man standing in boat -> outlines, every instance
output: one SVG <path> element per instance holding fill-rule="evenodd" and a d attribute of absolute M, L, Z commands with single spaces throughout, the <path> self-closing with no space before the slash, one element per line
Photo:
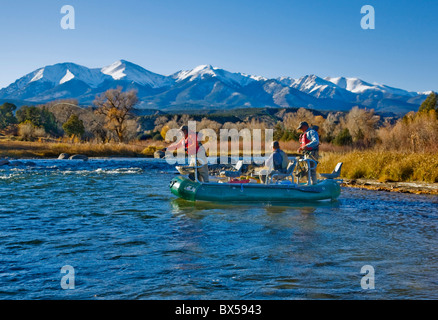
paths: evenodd
<path fill-rule="evenodd" d="M 314 168 L 310 170 L 311 172 L 311 181 L 313 185 L 317 183 L 316 171 L 316 167 L 318 163 L 319 157 L 319 137 L 317 131 L 312 128 L 310 128 L 307 122 L 301 122 L 298 127 L 297 130 L 303 131 L 299 139 L 300 144 L 300 148 L 298 149 L 298 153 L 303 153 L 305 159 L 310 159 L 316 161 L 316 164 Z"/>
<path fill-rule="evenodd" d="M 202 145 L 198 139 L 198 134 L 189 130 L 188 126 L 184 125 L 180 129 L 184 136 L 184 137 L 175 143 L 171 145 L 167 148 L 168 151 L 172 151 L 179 148 L 184 148 L 186 153 L 192 160 L 196 159 L 197 161 L 192 165 L 197 166 L 201 165 L 201 167 L 197 169 L 197 176 L 199 181 L 204 182 L 209 182 L 208 160 L 206 154 L 205 149 Z"/>

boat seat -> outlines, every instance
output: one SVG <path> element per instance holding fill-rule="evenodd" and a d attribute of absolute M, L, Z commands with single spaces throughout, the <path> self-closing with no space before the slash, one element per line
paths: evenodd
<path fill-rule="evenodd" d="M 325 178 L 328 179 L 335 179 L 339 177 L 341 172 L 341 170 L 343 163 L 341 162 L 339 162 L 336 166 L 332 173 L 321 173 L 320 175 Z"/>
<path fill-rule="evenodd" d="M 291 177 L 292 181 L 293 184 L 294 182 L 294 178 L 293 173 L 295 169 L 297 163 L 296 160 L 292 160 L 294 161 L 290 161 L 287 167 L 286 172 L 287 173 L 274 173 L 270 175 L 271 181 L 276 180 L 276 181 L 283 180 L 289 177 Z"/>
<path fill-rule="evenodd" d="M 223 175 L 230 178 L 239 177 L 240 177 L 243 164 L 243 160 L 239 160 L 234 167 L 234 170 L 230 170 L 222 171 L 221 170 L 220 175 Z"/>

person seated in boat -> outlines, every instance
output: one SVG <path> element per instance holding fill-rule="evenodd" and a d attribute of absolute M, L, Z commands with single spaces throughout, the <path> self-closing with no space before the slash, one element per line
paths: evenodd
<path fill-rule="evenodd" d="M 271 175 L 279 173 L 286 173 L 289 160 L 286 154 L 283 150 L 280 149 L 279 141 L 275 141 L 272 143 L 272 147 L 273 151 L 269 158 L 265 161 L 265 166 L 270 169 L 269 170 L 269 175 Z M 262 180 L 266 179 L 266 177 L 262 179 Z"/>
<path fill-rule="evenodd" d="M 300 123 L 297 129 L 302 132 L 299 139 L 300 144 L 300 148 L 298 149 L 298 153 L 303 153 L 305 159 L 310 159 L 316 162 L 314 169 L 311 169 L 311 181 L 313 185 L 317 183 L 316 171 L 316 167 L 318 163 L 319 157 L 319 136 L 317 130 L 318 126 L 310 127 L 306 121 Z"/>
<path fill-rule="evenodd" d="M 199 181 L 204 182 L 209 182 L 208 160 L 206 154 L 205 148 L 199 140 L 199 135 L 195 132 L 189 131 L 189 127 L 184 125 L 180 127 L 180 129 L 184 135 L 183 138 L 166 148 L 168 150 L 173 150 L 184 147 L 186 154 L 191 158 L 190 165 L 200 165 L 201 167 L 197 169 L 197 176 Z M 193 162 L 196 159 L 198 163 Z M 189 177 L 193 179 L 195 177 Z"/>

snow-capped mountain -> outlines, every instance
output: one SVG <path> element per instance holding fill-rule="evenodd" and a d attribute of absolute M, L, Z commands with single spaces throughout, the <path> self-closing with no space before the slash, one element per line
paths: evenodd
<path fill-rule="evenodd" d="M 82 104 L 91 104 L 97 95 L 109 89 L 121 86 L 126 90 L 135 89 L 138 93 L 140 107 L 159 109 L 184 109 L 191 108 L 218 109 L 229 109 L 243 107 L 301 107 L 322 110 L 348 110 L 357 105 L 362 107 L 373 108 L 377 111 L 384 112 L 404 113 L 417 110 L 426 95 L 378 84 L 372 84 L 356 78 L 336 77 L 321 78 L 315 75 L 307 75 L 297 79 L 282 77 L 274 79 L 232 72 L 209 65 L 201 65 L 189 70 L 183 70 L 167 76 L 154 73 L 128 61 L 120 60 L 101 68 L 89 68 L 72 63 L 61 63 L 40 68 L 26 75 L 0 91 L 0 99 L 5 100 L 23 101 L 27 103 L 37 104 L 59 99 L 75 98 Z"/>
<path fill-rule="evenodd" d="M 159 88 L 169 86 L 174 82 L 168 77 L 151 72 L 137 65 L 130 62 L 123 60 L 119 60 L 109 66 L 101 68 L 101 73 L 110 76 L 114 80 L 120 80 L 129 81 L 145 86 L 149 86 L 153 88 Z"/>
<path fill-rule="evenodd" d="M 337 78 L 326 77 L 325 80 L 329 81 L 338 86 L 344 89 L 354 93 L 362 93 L 366 91 L 379 91 L 395 95 L 411 96 L 415 96 L 419 93 L 413 92 L 409 92 L 405 90 L 400 89 L 378 84 L 371 84 L 360 79 L 356 78 L 336 77 Z"/>
<path fill-rule="evenodd" d="M 175 73 L 172 77 L 177 82 L 181 82 L 187 80 L 192 81 L 201 80 L 205 79 L 209 77 L 216 77 L 221 81 L 229 85 L 235 85 L 243 87 L 254 81 L 268 80 L 266 78 L 258 76 L 254 76 L 248 75 L 241 73 L 232 73 L 228 71 L 221 69 L 213 67 L 210 65 L 201 65 L 191 70 L 182 71 Z"/>
<path fill-rule="evenodd" d="M 122 85 L 128 83 L 140 85 L 155 89 L 172 85 L 173 81 L 168 77 L 153 73 L 139 66 L 124 60 L 120 60 L 108 66 L 101 68 L 89 68 L 72 63 L 61 63 L 45 67 L 38 69 L 19 79 L 14 83 L 0 91 L 0 97 L 4 99 L 12 98 L 26 100 L 36 102 L 44 102 L 49 100 L 65 98 L 79 98 L 84 95 L 98 93 L 100 88 L 108 87 L 108 83 L 115 84 L 116 82 Z"/>

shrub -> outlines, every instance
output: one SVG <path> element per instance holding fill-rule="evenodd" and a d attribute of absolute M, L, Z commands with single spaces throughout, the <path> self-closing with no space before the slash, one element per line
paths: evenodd
<path fill-rule="evenodd" d="M 156 133 L 153 137 L 152 139 L 155 141 L 162 141 L 163 139 L 162 135 L 160 133 Z"/>
<path fill-rule="evenodd" d="M 353 141 L 352 137 L 348 129 L 346 128 L 343 130 L 334 138 L 333 143 L 334 144 L 338 146 L 342 146 L 351 145 Z"/>
<path fill-rule="evenodd" d="M 82 120 L 80 120 L 76 114 L 72 114 L 68 120 L 62 126 L 66 134 L 71 137 L 71 136 L 75 136 L 79 138 L 83 136 L 85 132 L 85 128 Z"/>
<path fill-rule="evenodd" d="M 26 121 L 20 124 L 19 123 L 18 132 L 22 139 L 28 141 L 32 141 L 36 139 L 34 138 L 41 137 L 42 137 L 46 135 L 44 128 L 35 126 L 28 120 L 26 120 Z"/>

